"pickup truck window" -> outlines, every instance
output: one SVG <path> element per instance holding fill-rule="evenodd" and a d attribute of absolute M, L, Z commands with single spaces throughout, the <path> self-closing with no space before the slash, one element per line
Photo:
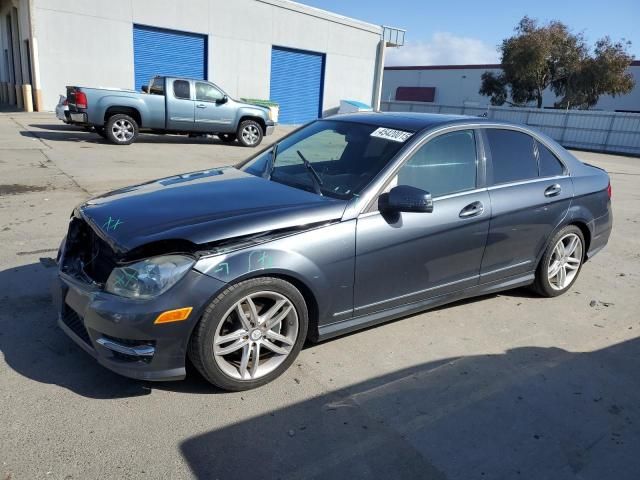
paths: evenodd
<path fill-rule="evenodd" d="M 191 98 L 190 91 L 190 82 L 183 80 L 175 80 L 173 83 L 174 96 L 177 98 L 189 100 Z"/>
<path fill-rule="evenodd" d="M 196 100 L 200 101 L 215 102 L 222 99 L 223 95 L 220 91 L 211 85 L 207 83 L 200 82 L 196 82 Z"/>
<path fill-rule="evenodd" d="M 164 78 L 158 77 L 154 77 L 151 82 L 151 84 L 149 87 L 149 93 L 155 95 L 160 95 L 164 96 L 165 92 L 164 91 Z"/>

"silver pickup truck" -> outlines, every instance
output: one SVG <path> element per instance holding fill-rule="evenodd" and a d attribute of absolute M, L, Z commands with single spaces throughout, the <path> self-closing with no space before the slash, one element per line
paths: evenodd
<path fill-rule="evenodd" d="M 202 80 L 156 76 L 148 86 L 142 86 L 143 93 L 129 90 L 67 86 L 67 95 L 70 123 L 94 127 L 97 133 L 117 145 L 127 145 L 133 143 L 141 130 L 159 134 L 215 134 L 223 141 L 231 143 L 237 139 L 240 144 L 250 147 L 258 146 L 264 136 L 272 133 L 275 125 L 270 109 L 238 101 L 230 97 L 221 89 L 212 83 Z"/>

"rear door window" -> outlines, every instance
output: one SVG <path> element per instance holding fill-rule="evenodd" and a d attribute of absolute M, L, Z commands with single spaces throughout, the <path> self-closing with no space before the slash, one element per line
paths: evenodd
<path fill-rule="evenodd" d="M 564 174 L 564 166 L 550 150 L 539 142 L 536 141 L 537 147 L 540 177 L 546 177 L 559 176 Z"/>
<path fill-rule="evenodd" d="M 533 179 L 538 177 L 538 163 L 535 155 L 534 140 L 531 136 L 521 132 L 505 129 L 486 129 L 486 135 L 488 140 L 492 163 L 491 171 L 494 184 L 499 184 Z"/>
<path fill-rule="evenodd" d="M 183 80 L 174 80 L 173 85 L 174 97 L 181 99 L 191 99 L 190 90 L 190 82 Z"/>

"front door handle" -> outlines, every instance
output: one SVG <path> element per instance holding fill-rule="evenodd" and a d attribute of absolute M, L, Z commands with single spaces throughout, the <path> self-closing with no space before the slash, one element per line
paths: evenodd
<path fill-rule="evenodd" d="M 484 207 L 481 201 L 476 201 L 466 206 L 460 211 L 459 216 L 461 218 L 468 218 L 478 216 L 484 212 Z"/>
<path fill-rule="evenodd" d="M 196 108 L 200 108 L 202 109 L 206 108 L 206 105 L 201 103 L 202 104 L 198 104 L 197 103 Z"/>
<path fill-rule="evenodd" d="M 561 186 L 558 184 L 553 184 L 545 189 L 544 194 L 547 197 L 553 197 L 559 195 L 561 192 Z"/>

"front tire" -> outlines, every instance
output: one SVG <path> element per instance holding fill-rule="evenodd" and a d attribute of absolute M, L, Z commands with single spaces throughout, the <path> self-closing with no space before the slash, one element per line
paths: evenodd
<path fill-rule="evenodd" d="M 298 355 L 306 338 L 308 326 L 308 311 L 303 295 L 291 284 L 278 278 L 262 277 L 247 280 L 228 287 L 209 304 L 195 329 L 189 344 L 189 357 L 201 374 L 211 383 L 225 390 L 240 391 L 255 388 L 274 380 L 288 368 Z"/>
<path fill-rule="evenodd" d="M 551 240 L 537 268 L 535 281 L 533 287 L 541 295 L 547 297 L 556 297 L 566 292 L 578 278 L 585 257 L 585 241 L 581 230 L 572 224 L 560 230 Z"/>
<path fill-rule="evenodd" d="M 263 136 L 263 131 L 261 125 L 257 122 L 253 120 L 246 120 L 241 122 L 238 128 L 237 134 L 237 138 L 240 144 L 246 147 L 255 147 L 261 143 Z"/>
<path fill-rule="evenodd" d="M 125 114 L 115 114 L 110 117 L 107 122 L 105 128 L 106 138 L 112 143 L 119 145 L 128 145 L 134 142 L 137 138 L 139 131 L 139 127 L 136 121 L 131 117 Z"/>

